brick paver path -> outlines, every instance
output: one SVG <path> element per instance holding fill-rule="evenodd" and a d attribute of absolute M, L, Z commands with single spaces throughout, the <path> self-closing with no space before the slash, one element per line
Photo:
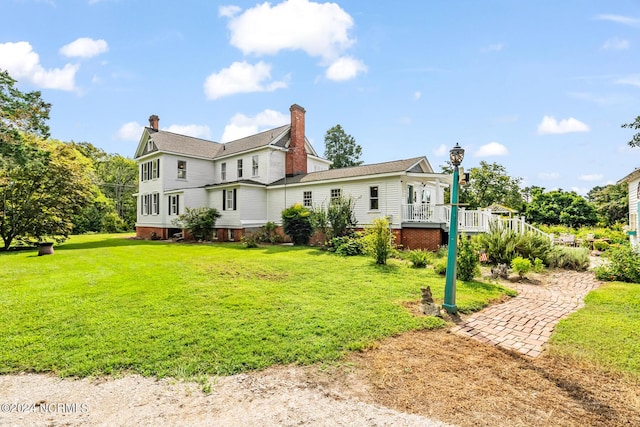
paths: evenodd
<path fill-rule="evenodd" d="M 586 294 L 600 285 L 592 272 L 575 272 L 571 271 L 554 273 L 547 282 L 539 285 L 516 283 L 512 284 L 518 292 L 517 296 L 504 303 L 491 306 L 466 319 L 466 321 L 452 328 L 452 332 L 469 337 L 507 349 L 516 351 L 530 357 L 536 357 L 540 355 L 557 322 L 584 305 L 583 300 Z"/>

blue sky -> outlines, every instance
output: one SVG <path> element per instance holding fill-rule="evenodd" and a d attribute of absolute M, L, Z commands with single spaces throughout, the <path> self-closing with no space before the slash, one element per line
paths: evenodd
<path fill-rule="evenodd" d="M 640 114 L 640 1 L 568 0 L 559 1 L 477 0 L 413 0 L 385 2 L 347 0 L 330 3 L 296 0 L 261 3 L 254 1 L 201 1 L 195 2 L 116 0 L 0 0 L 0 68 L 8 69 L 21 90 L 40 90 L 44 99 L 53 104 L 50 123 L 52 137 L 63 141 L 90 142 L 108 151 L 132 157 L 142 129 L 151 113 L 160 116 L 160 128 L 222 142 L 289 122 L 289 105 L 296 103 L 306 108 L 306 134 L 320 153 L 324 152 L 324 133 L 338 123 L 363 147 L 363 161 L 372 163 L 425 155 L 437 171 L 447 158 L 449 149 L 459 142 L 466 151 L 463 167 L 477 166 L 481 160 L 503 164 L 511 176 L 524 178 L 524 184 L 578 191 L 583 194 L 595 186 L 614 183 L 640 165 L 640 149 L 626 146 L 633 132 L 619 127 Z"/>

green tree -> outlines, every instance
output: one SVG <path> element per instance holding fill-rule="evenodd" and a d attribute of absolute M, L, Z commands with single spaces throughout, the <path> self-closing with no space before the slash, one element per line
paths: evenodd
<path fill-rule="evenodd" d="M 73 219 L 92 198 L 91 163 L 80 153 L 72 147 L 59 141 L 43 139 L 34 135 L 20 134 L 20 141 L 16 144 L 17 150 L 0 154 L 0 200 L 2 204 L 2 211 L 0 217 L 0 233 L 6 250 L 16 238 L 27 240 L 38 240 L 46 236 L 57 236 L 66 237 L 73 230 Z"/>
<path fill-rule="evenodd" d="M 562 190 L 556 190 L 545 192 L 540 190 L 535 191 L 532 195 L 532 201 L 527 205 L 525 213 L 527 221 L 539 224 L 552 225 L 563 225 L 575 228 L 583 226 L 591 226 L 597 224 L 597 215 L 595 206 L 583 197 L 574 192 L 566 192 Z"/>
<path fill-rule="evenodd" d="M 350 135 L 346 134 L 343 128 L 338 124 L 327 131 L 324 138 L 325 144 L 325 157 L 333 162 L 329 168 L 334 169 L 360 165 L 363 163 L 360 159 L 362 152 L 362 147 L 356 143 L 355 139 Z"/>
<path fill-rule="evenodd" d="M 638 130 L 640 129 L 640 116 L 637 116 L 634 122 L 630 123 L 626 123 L 621 125 L 622 128 L 627 128 L 631 129 Z M 640 132 L 638 132 L 633 135 L 631 140 L 629 142 L 628 140 L 628 145 L 632 147 L 640 147 Z"/>
<path fill-rule="evenodd" d="M 524 196 L 520 187 L 523 178 L 514 178 L 509 176 L 505 167 L 496 163 L 488 163 L 482 160 L 479 167 L 474 167 L 469 170 L 469 181 L 465 185 L 461 185 L 459 191 L 459 202 L 462 204 L 467 204 L 469 209 L 485 208 L 494 204 L 498 204 L 521 211 L 524 200 Z M 448 165 L 441 166 L 443 173 L 453 173 L 453 168 L 449 162 Z"/>
<path fill-rule="evenodd" d="M 604 225 L 608 227 L 618 223 L 626 223 L 629 209 L 628 188 L 628 183 L 626 183 L 608 185 L 603 187 L 597 186 L 590 190 L 587 194 L 587 200 L 595 205 L 600 222 Z"/>
<path fill-rule="evenodd" d="M 213 208 L 199 207 L 201 208 L 190 208 L 186 207 L 184 213 L 172 221 L 173 224 L 185 229 L 191 233 L 198 240 L 210 240 L 215 229 L 217 220 L 222 216 L 217 209 Z"/>

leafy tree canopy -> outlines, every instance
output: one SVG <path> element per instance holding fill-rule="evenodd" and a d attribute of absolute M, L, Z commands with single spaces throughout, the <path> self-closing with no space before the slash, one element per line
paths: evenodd
<path fill-rule="evenodd" d="M 346 134 L 343 128 L 338 124 L 327 131 L 325 135 L 325 157 L 333 162 L 329 168 L 334 169 L 352 166 L 357 166 L 363 163 L 360 159 L 362 152 L 362 147 L 356 143 L 355 139 L 350 135 Z"/>
<path fill-rule="evenodd" d="M 499 204 L 513 209 L 520 210 L 524 201 L 522 191 L 520 187 L 523 178 L 513 178 L 508 175 L 505 167 L 499 164 L 481 161 L 479 167 L 474 167 L 469 170 L 469 182 L 459 187 L 459 202 L 462 204 L 467 204 L 469 209 L 485 208 L 495 204 Z M 449 161 L 448 164 L 441 166 L 443 173 L 453 173 L 453 168 Z"/>
<path fill-rule="evenodd" d="M 631 129 L 638 130 L 640 129 L 640 116 L 636 117 L 635 121 L 631 123 L 626 123 L 621 125 L 622 128 L 627 128 Z M 640 147 L 640 132 L 638 132 L 633 135 L 632 139 L 628 142 L 629 146 L 634 147 Z"/>
<path fill-rule="evenodd" d="M 54 140 L 46 140 L 31 134 L 24 134 L 16 146 L 20 148 L 13 153 L 0 153 L 0 175 L 4 182 L 0 183 L 0 202 L 2 206 L 0 213 L 0 236 L 3 240 L 5 251 L 15 239 L 38 240 L 48 236 L 66 237 L 73 229 L 73 219 L 93 197 L 91 176 L 92 165 L 82 154 L 67 144 Z"/>
<path fill-rule="evenodd" d="M 611 226 L 617 223 L 626 223 L 629 210 L 628 187 L 627 182 L 614 185 L 608 185 L 603 187 L 597 186 L 590 190 L 586 198 L 595 205 L 600 222 L 606 226 Z"/>
<path fill-rule="evenodd" d="M 532 200 L 527 206 L 525 214 L 527 221 L 539 224 L 552 225 L 564 225 L 574 228 L 578 228 L 582 226 L 591 226 L 596 225 L 598 220 L 595 206 L 583 197 L 574 192 L 566 192 L 562 190 L 554 190 L 549 192 L 537 191 L 533 192 L 532 196 Z"/>

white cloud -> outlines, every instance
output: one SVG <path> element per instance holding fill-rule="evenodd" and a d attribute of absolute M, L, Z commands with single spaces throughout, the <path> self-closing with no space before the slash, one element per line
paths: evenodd
<path fill-rule="evenodd" d="M 79 38 L 74 41 L 64 46 L 60 50 L 61 54 L 68 57 L 73 57 L 90 58 L 106 52 L 109 50 L 107 42 L 102 39 L 98 40 L 94 40 L 90 38 Z"/>
<path fill-rule="evenodd" d="M 640 74 L 635 74 L 637 75 L 631 75 L 618 79 L 613 83 L 617 84 L 623 84 L 630 85 L 638 87 L 640 87 Z"/>
<path fill-rule="evenodd" d="M 238 93 L 264 92 L 268 92 L 287 87 L 287 81 L 271 81 L 271 65 L 261 61 L 254 65 L 244 62 L 234 62 L 230 67 L 222 69 L 220 72 L 209 75 L 205 81 L 204 86 L 206 96 L 210 99 L 216 99 L 221 97 Z"/>
<path fill-rule="evenodd" d="M 561 134 L 579 132 L 587 132 L 591 130 L 588 125 L 572 117 L 558 121 L 553 116 L 544 116 L 542 121 L 538 126 L 537 132 L 541 135 L 546 134 Z"/>
<path fill-rule="evenodd" d="M 134 121 L 126 123 L 120 127 L 116 134 L 116 138 L 120 140 L 131 141 L 138 141 L 142 133 L 144 126 Z"/>
<path fill-rule="evenodd" d="M 422 94 L 420 91 L 415 91 L 417 92 L 414 92 L 413 96 L 414 100 L 419 100 L 421 98 Z"/>
<path fill-rule="evenodd" d="M 230 123 L 226 125 L 220 142 L 226 142 L 236 140 L 259 132 L 267 129 L 284 125 L 288 123 L 290 119 L 289 116 L 274 110 L 267 109 L 257 114 L 256 116 L 250 117 L 240 113 L 236 114 L 231 118 Z"/>
<path fill-rule="evenodd" d="M 474 154 L 475 157 L 504 156 L 509 154 L 507 147 L 499 143 L 494 141 L 484 145 L 480 147 Z"/>
<path fill-rule="evenodd" d="M 448 151 L 448 149 L 446 145 L 444 144 L 442 144 L 432 151 L 436 156 L 441 157 L 447 155 Z"/>
<path fill-rule="evenodd" d="M 231 31 L 231 44 L 243 51 L 244 54 L 275 54 L 282 50 L 302 50 L 311 56 L 318 56 L 328 59 L 334 59 L 343 51 L 351 46 L 354 42 L 348 33 L 353 24 L 352 18 L 337 3 L 316 3 L 305 0 L 288 0 L 272 7 L 270 3 L 266 2 L 246 10 L 240 15 L 231 19 L 228 26 Z"/>
<path fill-rule="evenodd" d="M 197 125 L 193 124 L 189 125 L 174 125 L 169 126 L 167 129 L 163 128 L 162 130 L 179 134 L 191 136 L 196 138 L 211 139 L 211 133 L 209 127 L 205 125 Z"/>
<path fill-rule="evenodd" d="M 337 59 L 333 64 L 331 64 L 325 74 L 329 80 L 338 81 L 343 81 L 351 79 L 357 76 L 358 73 L 367 71 L 367 67 L 361 61 L 348 56 Z"/>
<path fill-rule="evenodd" d="M 640 19 L 634 18 L 629 17 L 621 15 L 605 14 L 600 14 L 595 17 L 595 19 L 600 20 L 604 20 L 630 26 L 640 26 Z"/>
<path fill-rule="evenodd" d="M 30 43 L 22 41 L 17 43 L 8 42 L 0 45 L 0 69 L 5 69 L 17 80 L 26 80 L 42 88 L 66 90 L 75 90 L 75 75 L 79 68 L 79 64 L 66 64 L 63 69 L 57 68 L 46 70 L 40 63 L 39 55 L 34 51 Z"/>
<path fill-rule="evenodd" d="M 505 46 L 505 44 L 503 43 L 495 43 L 497 44 L 492 44 L 484 47 L 480 50 L 483 52 L 498 52 L 503 50 Z"/>
<path fill-rule="evenodd" d="M 575 192 L 580 195 L 584 196 L 588 193 L 589 189 L 583 187 L 579 187 L 574 186 L 570 187 L 570 190 Z"/>
<path fill-rule="evenodd" d="M 539 173 L 538 172 L 537 176 L 539 179 L 546 180 L 555 180 L 561 177 L 560 173 L 554 172 L 547 173 L 543 172 Z"/>
<path fill-rule="evenodd" d="M 227 6 L 223 6 L 219 7 L 219 16 L 222 17 L 226 17 L 231 18 L 238 14 L 242 9 L 238 6 L 233 5 L 229 5 Z"/>
<path fill-rule="evenodd" d="M 274 55 L 284 50 L 300 50 L 312 57 L 320 57 L 322 66 L 329 66 L 325 76 L 331 80 L 347 80 L 356 76 L 359 72 L 366 71 L 366 67 L 362 61 L 344 56 L 345 51 L 355 44 L 355 39 L 348 34 L 354 24 L 353 18 L 336 3 L 318 3 L 307 0 L 286 0 L 273 6 L 268 2 L 259 4 L 240 13 L 240 9 L 233 6 L 226 6 L 219 8 L 219 15 L 229 18 L 228 27 L 231 33 L 230 44 L 239 49 L 246 55 Z"/>
<path fill-rule="evenodd" d="M 595 181 L 599 181 L 603 179 L 603 175 L 601 174 L 586 174 L 588 175 L 583 175 L 578 178 L 582 181 L 590 181 L 588 182 Z"/>
<path fill-rule="evenodd" d="M 620 39 L 616 37 L 606 40 L 602 47 L 602 49 L 609 50 L 624 50 L 629 48 L 630 47 L 630 43 L 628 40 Z"/>

